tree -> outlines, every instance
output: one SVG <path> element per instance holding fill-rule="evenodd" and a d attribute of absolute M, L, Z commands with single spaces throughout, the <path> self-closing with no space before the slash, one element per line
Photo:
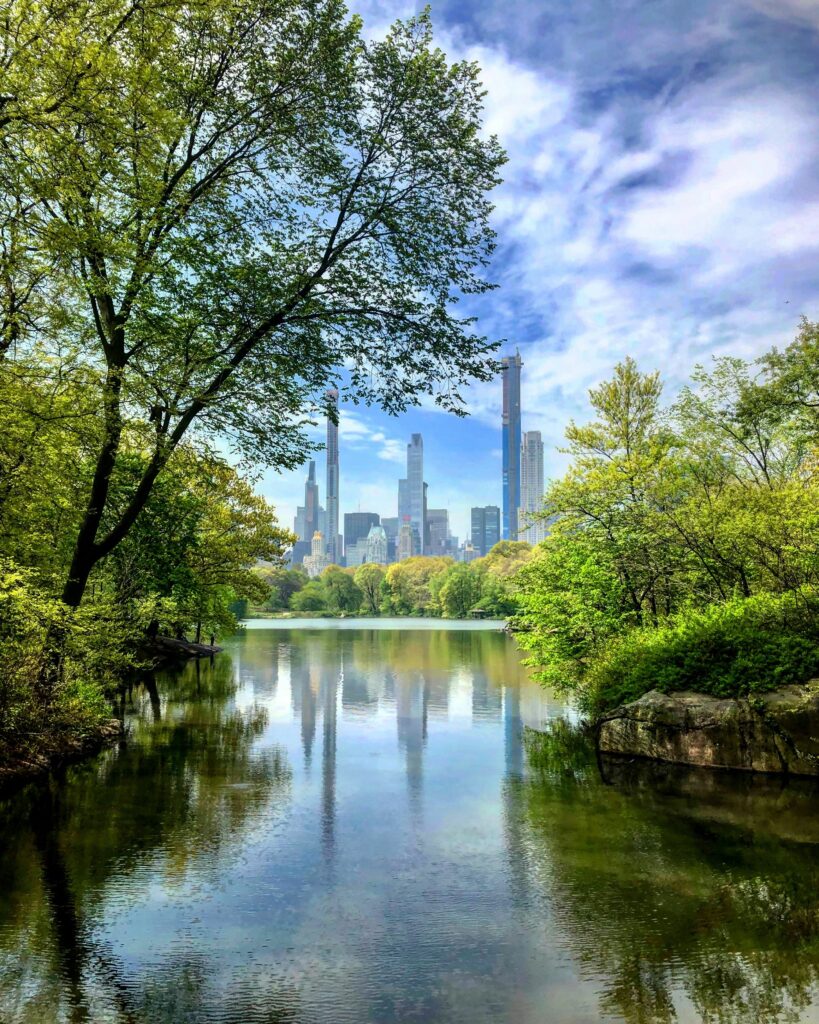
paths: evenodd
<path fill-rule="evenodd" d="M 269 595 L 265 603 L 265 608 L 271 611 L 279 611 L 288 608 L 291 597 L 305 586 L 308 581 L 308 577 L 301 567 L 297 567 L 289 569 L 282 566 L 275 566 L 257 570 L 270 591 Z"/>
<path fill-rule="evenodd" d="M 514 580 L 519 608 L 514 620 L 522 645 L 533 652 L 533 662 L 549 682 L 579 690 L 588 708 L 597 709 L 638 696 L 648 687 L 695 686 L 719 695 L 739 695 L 814 671 L 811 645 L 819 606 L 819 499 L 813 407 L 817 376 L 811 357 L 817 331 L 805 321 L 795 344 L 750 366 L 739 359 L 718 358 L 710 369 L 696 368 L 692 382 L 668 411 L 659 407 L 661 387 L 657 374 L 642 375 L 631 361 L 616 367 L 614 379 L 590 393 L 599 420 L 567 431 L 573 460 L 567 475 L 549 488 L 545 503 L 554 520 L 549 537 Z"/>
<path fill-rule="evenodd" d="M 389 565 L 382 585 L 383 609 L 387 614 L 410 615 L 439 614 L 437 599 L 432 592 L 431 583 L 436 576 L 453 564 L 452 559 L 447 557 L 423 557 L 417 556 Z"/>
<path fill-rule="evenodd" d="M 350 613 L 358 611 L 362 600 L 362 594 L 351 576 L 337 566 L 330 566 L 322 573 L 321 580 L 324 590 L 329 610 L 339 613 Z"/>
<path fill-rule="evenodd" d="M 379 565 L 372 563 L 364 563 L 355 570 L 354 581 L 362 596 L 362 610 L 371 615 L 378 615 L 382 598 L 381 585 L 385 577 L 385 570 Z"/>
<path fill-rule="evenodd" d="M 324 587 L 320 580 L 312 579 L 302 589 L 292 595 L 290 602 L 291 610 L 298 612 L 313 612 L 326 611 L 328 606 L 327 595 Z"/>
<path fill-rule="evenodd" d="M 819 323 L 802 318 L 796 339 L 781 352 L 775 348 L 759 360 L 765 375 L 761 386 L 766 400 L 779 408 L 784 416 L 795 416 L 800 432 L 814 443 L 819 436 Z"/>
<path fill-rule="evenodd" d="M 10 70 L 0 103 L 0 186 L 7 196 L 3 276 L 17 283 L 3 295 L 4 355 L 70 352 L 83 366 L 101 427 L 61 599 L 72 608 L 81 602 L 91 573 L 128 535 L 174 452 L 187 436 L 228 435 L 243 455 L 280 468 L 300 464 L 308 445 L 302 429 L 330 382 L 352 396 L 396 412 L 432 393 L 443 407 L 462 412 L 460 386 L 470 378 L 489 380 L 495 369 L 491 346 L 452 312 L 456 296 L 486 290 L 484 269 L 493 247 L 487 194 L 497 182 L 503 152 L 479 132 L 482 95 L 475 64 L 449 64 L 433 44 L 428 15 L 395 25 L 384 41 L 367 41 L 339 0 L 160 0 L 29 4 L 13 0 L 3 27 L 4 66 Z M 110 491 L 124 453 L 137 440 L 149 453 L 142 473 L 114 515 Z M 43 61 L 42 26 L 60 20 Z M 49 312 L 37 325 L 25 312 L 39 309 Z"/>
<path fill-rule="evenodd" d="M 444 615 L 448 618 L 465 618 L 480 598 L 480 582 L 478 574 L 467 564 L 459 563 L 452 566 L 445 572 L 439 592 L 439 599 Z"/>
<path fill-rule="evenodd" d="M 292 535 L 278 527 L 273 507 L 253 491 L 252 486 L 222 460 L 211 457 L 204 458 L 187 445 L 178 449 L 128 536 L 109 557 L 102 570 L 111 577 L 119 603 L 131 602 L 153 596 L 173 601 L 175 632 L 182 633 L 193 627 L 198 642 L 203 628 L 218 632 L 235 624 L 229 606 L 239 598 L 261 603 L 269 594 L 267 584 L 253 568 L 257 560 L 279 560 Z M 132 476 L 140 475 L 145 460 L 135 455 L 131 461 Z M 116 503 L 118 489 L 128 492 L 130 480 L 117 480 L 111 500 Z"/>

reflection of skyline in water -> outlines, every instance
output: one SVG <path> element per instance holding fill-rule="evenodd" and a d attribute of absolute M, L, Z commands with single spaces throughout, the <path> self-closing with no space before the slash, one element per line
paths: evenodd
<path fill-rule="evenodd" d="M 523 760 L 519 683 L 521 668 L 516 654 L 509 660 L 505 640 L 477 632 L 462 637 L 449 632 L 438 638 L 438 651 L 455 652 L 455 657 L 439 657 L 425 632 L 402 637 L 377 631 L 335 633 L 280 630 L 274 643 L 257 652 L 243 645 L 237 657 L 240 681 L 251 688 L 254 700 L 263 700 L 286 687 L 293 717 L 298 721 L 305 768 L 311 770 L 317 733 L 321 735 L 322 833 L 327 851 L 332 848 L 336 799 L 335 792 L 338 718 L 365 721 L 394 716 L 398 748 L 404 759 L 407 799 L 415 815 L 422 809 L 424 759 L 430 723 L 468 715 L 474 724 L 503 722 L 509 772 L 521 773 Z M 502 664 L 516 684 L 505 696 L 503 684 L 492 675 Z M 530 705 L 537 705 L 538 719 L 557 713 L 558 705 L 551 706 L 530 695 Z M 487 651 L 493 647 L 499 657 L 491 658 L 488 672 L 482 665 Z"/>
<path fill-rule="evenodd" d="M 31 799 L 0 810 L 0 1019 L 5 1024 L 279 1024 L 391 1024 L 434 1021 L 460 1024 L 597 1024 L 602 1015 L 631 1024 L 815 1022 L 813 996 L 819 950 L 819 826 L 805 833 L 819 799 L 803 788 L 727 784 L 691 775 L 684 784 L 611 770 L 604 785 L 593 762 L 552 760 L 548 771 L 531 767 L 522 727 L 541 725 L 563 712 L 560 703 L 527 680 L 514 644 L 499 633 L 278 630 L 249 632 L 223 657 L 135 687 L 121 702 L 133 725 L 133 740 Z"/>
<path fill-rule="evenodd" d="M 499 655 L 485 668 L 488 635 L 476 631 L 462 636 L 448 632 L 438 639 L 448 652 L 454 645 L 456 656 L 438 664 L 430 654 L 428 633 L 414 633 L 406 637 L 372 630 L 339 633 L 280 630 L 274 648 L 254 657 L 246 648 L 238 659 L 241 681 L 250 685 L 257 700 L 276 693 L 281 680 L 287 680 L 293 717 L 299 722 L 304 763 L 309 771 L 318 728 L 322 738 L 322 834 L 328 850 L 333 845 L 338 717 L 365 720 L 394 715 L 398 747 L 404 758 L 407 796 L 415 815 L 422 807 L 424 763 L 430 720 L 446 722 L 450 716 L 469 717 L 474 724 L 503 723 L 506 774 L 519 778 L 523 770 L 523 755 L 520 681 L 523 677 L 516 651 L 510 660 L 506 644 L 492 636 L 490 641 Z M 536 724 L 562 712 L 562 705 L 537 688 L 528 687 L 528 710 Z M 505 688 L 502 679 L 511 679 L 515 685 Z"/>

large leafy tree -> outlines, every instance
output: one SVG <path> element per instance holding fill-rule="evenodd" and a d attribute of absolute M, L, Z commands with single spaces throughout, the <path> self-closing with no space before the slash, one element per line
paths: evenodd
<path fill-rule="evenodd" d="M 616 367 L 613 379 L 590 392 L 596 422 L 567 429 L 573 462 L 565 477 L 550 486 L 545 505 L 554 520 L 549 537 L 517 577 L 521 641 L 549 681 L 579 687 L 590 708 L 637 696 L 647 687 L 694 686 L 725 695 L 813 673 L 811 647 L 816 630 L 816 590 L 819 580 L 816 396 L 816 326 L 804 321 L 796 341 L 782 352 L 773 351 L 752 366 L 733 358 L 718 358 L 708 370 L 699 367 L 670 410 L 660 408 L 661 385 L 657 374 L 641 374 L 630 360 Z"/>
<path fill-rule="evenodd" d="M 385 576 L 385 569 L 375 563 L 364 563 L 355 570 L 354 581 L 362 596 L 362 608 L 368 615 L 378 615 L 380 610 L 381 594 L 381 586 Z"/>
<path fill-rule="evenodd" d="M 488 197 L 504 158 L 497 142 L 480 134 L 482 91 L 473 63 L 450 64 L 433 45 L 428 15 L 395 26 L 384 40 L 369 42 L 338 0 L 46 0 L 12 0 L 0 32 L 4 83 L 0 100 L 2 216 L 2 347 L 6 362 L 66 355 L 89 370 L 83 380 L 98 411 L 99 429 L 61 598 L 71 607 L 80 604 L 93 569 L 127 537 L 175 449 L 190 435 L 228 435 L 242 455 L 280 467 L 294 466 L 305 456 L 303 426 L 331 381 L 356 401 L 378 402 L 394 413 L 430 393 L 446 408 L 462 412 L 461 386 L 471 378 L 486 379 L 493 373 L 492 346 L 453 310 L 458 296 L 486 290 L 485 267 L 493 247 Z M 148 454 L 126 500 L 111 504 L 123 457 L 136 446 Z"/>

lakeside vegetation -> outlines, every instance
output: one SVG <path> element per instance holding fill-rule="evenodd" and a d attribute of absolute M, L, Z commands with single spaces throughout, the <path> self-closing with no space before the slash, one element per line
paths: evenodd
<path fill-rule="evenodd" d="M 642 373 L 631 359 L 617 366 L 613 378 L 590 392 L 596 421 L 566 430 L 572 466 L 547 491 L 543 511 L 551 520 L 551 535 L 517 576 L 519 611 L 512 622 L 543 680 L 575 694 L 582 707 L 594 715 L 655 689 L 667 691 L 688 689 L 719 696 L 744 696 L 819 676 L 819 325 L 804 320 L 795 340 L 782 351 L 774 349 L 754 363 L 726 357 L 698 370 L 674 402 L 664 408 L 659 373 Z"/>
<path fill-rule="evenodd" d="M 39 3 L 11 0 L 0 28 L 0 503 L 0 765 L 58 752 L 65 739 L 94 732 L 108 712 L 103 694 L 139 662 L 145 642 L 157 633 L 208 635 L 229 626 L 232 601 L 263 601 L 268 589 L 251 569 L 256 559 L 277 560 L 289 539 L 269 505 L 253 493 L 251 473 L 296 467 L 317 447 L 308 430 L 318 415 L 336 415 L 326 391 L 396 414 L 429 397 L 445 410 L 463 414 L 462 388 L 471 380 L 490 381 L 496 372 L 495 343 L 475 333 L 473 319 L 457 316 L 457 298 L 488 291 L 487 265 L 494 246 L 489 197 L 505 158 L 497 140 L 482 132 L 483 91 L 474 62 L 450 63 L 434 45 L 428 13 L 395 24 L 383 39 L 372 39 L 339 0 L 163 0 Z"/>
<path fill-rule="evenodd" d="M 385 566 L 371 563 L 345 568 L 330 566 L 317 579 L 311 579 L 299 568 L 278 568 L 258 570 L 270 590 L 269 598 L 261 605 L 249 605 L 249 613 L 291 613 L 312 615 L 421 616 L 459 619 L 474 613 L 490 618 L 506 618 L 517 609 L 517 573 L 532 555 L 532 547 L 526 542 L 501 541 L 486 556 L 467 563 L 457 563 L 449 557 L 418 556 Z"/>

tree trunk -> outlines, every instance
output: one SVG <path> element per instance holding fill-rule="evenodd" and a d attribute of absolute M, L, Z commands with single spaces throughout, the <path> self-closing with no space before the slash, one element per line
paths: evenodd
<path fill-rule="evenodd" d="M 76 541 L 69 571 L 61 597 L 63 602 L 71 608 L 80 606 L 92 570 L 103 555 L 96 543 L 99 529 L 107 503 L 111 479 L 119 449 L 122 430 L 122 424 L 120 407 L 121 371 L 114 367 L 109 369 L 105 389 L 105 436 L 98 456 L 85 513 Z"/>

